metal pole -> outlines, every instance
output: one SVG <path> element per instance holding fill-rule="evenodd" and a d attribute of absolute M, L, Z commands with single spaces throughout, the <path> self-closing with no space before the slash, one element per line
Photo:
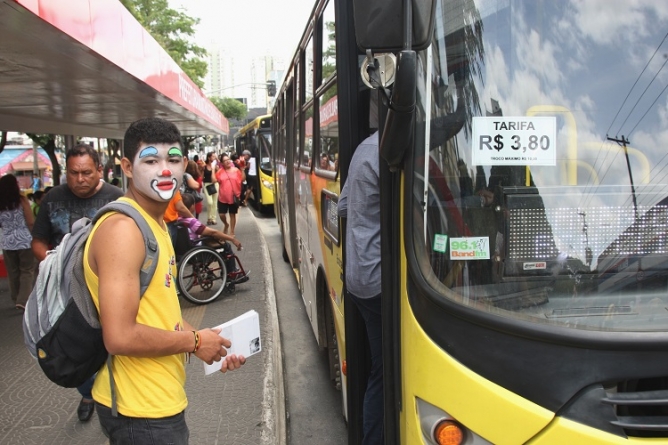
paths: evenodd
<path fill-rule="evenodd" d="M 627 145 L 629 142 L 629 140 L 624 138 L 623 134 L 621 139 L 607 137 L 608 140 L 616 142 L 623 146 L 626 159 L 627 167 L 629 175 L 632 194 L 633 205 L 634 207 L 635 218 L 638 219 L 638 208 L 635 190 L 631 167 L 629 158 Z"/>

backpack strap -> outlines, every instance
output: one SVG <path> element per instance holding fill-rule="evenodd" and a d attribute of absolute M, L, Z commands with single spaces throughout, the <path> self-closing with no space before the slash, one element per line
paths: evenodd
<path fill-rule="evenodd" d="M 139 211 L 129 203 L 121 200 L 117 200 L 109 203 L 99 209 L 93 219 L 93 224 L 101 217 L 107 213 L 112 212 L 117 212 L 132 218 L 140 230 L 144 239 L 145 247 L 145 258 L 140 273 L 140 298 L 144 294 L 150 283 L 157 267 L 159 252 L 157 241 L 147 221 Z"/>
<path fill-rule="evenodd" d="M 115 212 L 123 214 L 133 219 L 140 230 L 144 239 L 145 249 L 145 257 L 144 262 L 140 271 L 140 298 L 143 296 L 151 281 L 157 267 L 159 252 L 157 241 L 148 223 L 141 213 L 133 206 L 129 202 L 118 200 L 109 203 L 99 209 L 93 219 L 93 224 L 98 221 L 100 217 L 110 212 Z M 118 413 L 115 383 L 112 370 L 112 356 L 110 353 L 107 358 L 106 365 L 108 369 L 110 388 L 112 403 L 111 409 L 113 417 L 117 417 Z"/>

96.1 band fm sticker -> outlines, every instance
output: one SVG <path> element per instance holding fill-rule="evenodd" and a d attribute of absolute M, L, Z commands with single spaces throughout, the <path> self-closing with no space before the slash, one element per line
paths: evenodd
<path fill-rule="evenodd" d="M 446 235 L 442 234 L 436 234 L 434 238 L 433 249 L 435 252 L 446 253 L 449 248 L 451 260 L 490 260 L 490 250 L 489 237 L 468 237 L 450 238 Z"/>

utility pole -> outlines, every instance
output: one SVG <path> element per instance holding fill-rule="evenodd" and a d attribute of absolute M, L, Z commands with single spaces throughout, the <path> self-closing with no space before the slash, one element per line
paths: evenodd
<path fill-rule="evenodd" d="M 638 218 L 638 208 L 632 172 L 629 159 L 627 145 L 629 142 L 629 140 L 624 138 L 623 134 L 620 139 L 608 137 L 606 136 L 607 140 L 615 142 L 623 146 L 629 175 L 632 194 L 632 197 L 635 215 L 636 221 Z"/>

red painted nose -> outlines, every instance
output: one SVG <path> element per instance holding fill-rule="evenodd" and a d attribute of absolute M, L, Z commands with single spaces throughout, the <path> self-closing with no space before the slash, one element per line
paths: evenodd
<path fill-rule="evenodd" d="M 171 176 L 171 171 L 167 169 L 166 169 L 162 171 L 161 176 Z"/>

